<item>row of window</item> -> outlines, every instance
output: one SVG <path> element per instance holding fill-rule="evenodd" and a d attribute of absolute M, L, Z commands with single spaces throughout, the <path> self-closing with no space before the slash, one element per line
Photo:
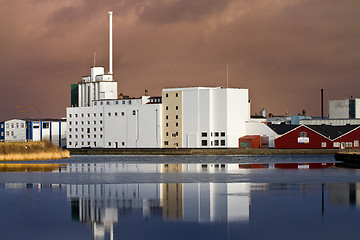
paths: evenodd
<path fill-rule="evenodd" d="M 175 110 L 178 110 L 180 108 L 177 106 L 175 106 Z M 167 110 L 169 110 L 169 107 L 167 106 L 164 108 Z"/>
<path fill-rule="evenodd" d="M 79 115 L 80 116 L 83 118 L 86 114 L 88 118 L 89 116 L 90 118 L 90 113 L 85 114 L 83 113 L 81 114 L 69 114 L 69 118 L 72 118 L 74 116 L 76 119 Z M 97 113 L 93 113 L 93 117 L 96 117 L 97 115 Z M 102 117 L 102 113 L 99 113 L 99 116 Z"/>
<path fill-rule="evenodd" d="M 215 141 L 211 141 L 210 144 L 212 146 L 224 146 L 226 145 L 225 142 L 226 144 L 225 140 L 219 140 L 221 141 L 217 140 L 213 140 Z M 208 146 L 208 142 L 207 140 L 203 140 L 201 141 L 202 145 L 203 146 Z"/>
<path fill-rule="evenodd" d="M 85 135 L 79 135 L 81 137 L 77 137 L 79 136 L 77 135 L 69 135 L 69 139 L 70 139 L 74 136 L 75 139 L 79 138 L 83 138 L 81 139 L 85 138 Z M 97 138 L 97 135 L 95 134 L 94 133 L 93 138 Z M 101 134 L 100 133 L 99 138 L 103 138 L 103 135 Z M 87 138 L 91 138 L 91 135 L 87 135 L 86 134 Z"/>
<path fill-rule="evenodd" d="M 117 116 L 119 115 L 118 112 L 114 112 L 114 113 L 109 112 L 108 115 L 109 116 Z M 125 112 L 121 112 L 120 114 L 121 116 L 125 116 Z M 136 115 L 136 110 L 133 110 L 133 115 Z M 74 114 L 75 118 L 78 117 L 78 114 Z M 104 115 L 101 113 L 98 115 L 101 117 Z M 73 117 L 72 116 L 72 114 L 69 114 L 69 118 Z M 93 116 L 96 117 L 96 113 L 94 113 Z M 84 114 L 81 114 L 81 117 L 84 117 Z M 90 117 L 90 114 L 87 114 L 88 117 Z M 88 124 L 90 124 L 90 121 L 88 121 Z M 71 126 L 71 121 L 69 123 Z M 96 124 L 95 122 L 94 124 Z M 83 121 L 82 122 L 83 124 Z"/>
<path fill-rule="evenodd" d="M 220 137 L 225 137 L 225 132 L 219 132 L 221 133 L 217 132 L 211 132 L 210 135 L 212 138 L 213 136 L 217 137 L 222 136 Z M 206 132 L 202 132 L 202 137 L 207 137 L 208 135 L 208 133 Z"/>
<path fill-rule="evenodd" d="M 92 128 L 87 128 L 86 131 L 88 133 L 90 133 L 91 129 Z M 68 132 L 72 132 L 73 129 L 71 128 L 67 129 L 70 131 Z M 77 132 L 78 132 L 78 128 L 74 128 L 74 131 Z M 103 128 L 101 127 L 100 126 L 99 131 L 103 131 Z M 86 129 L 82 128 L 80 130 L 81 132 L 85 132 L 83 131 Z M 97 130 L 97 128 L 93 128 L 93 131 L 96 132 Z"/>
<path fill-rule="evenodd" d="M 70 147 L 71 146 L 75 146 L 75 147 L 79 145 L 83 146 L 87 145 L 85 146 L 91 146 L 91 141 L 83 142 L 85 141 L 78 142 L 74 142 L 74 145 L 73 144 L 73 142 L 69 141 L 68 143 Z M 107 146 L 111 147 L 115 147 L 116 148 L 120 146 L 120 144 L 117 142 L 111 143 L 113 142 L 108 142 Z M 95 140 L 93 143 L 93 146 L 97 147 L 97 143 Z M 122 146 L 125 146 L 125 142 L 121 142 L 121 147 Z"/>
<path fill-rule="evenodd" d="M 178 136 L 178 132 L 174 132 L 176 133 L 172 133 L 171 136 L 173 137 L 177 137 Z M 165 132 L 167 133 L 164 135 L 169 136 L 169 132 Z"/>
<path fill-rule="evenodd" d="M 126 101 L 127 101 L 130 106 L 132 104 L 132 100 L 125 100 L 121 100 L 121 104 L 124 105 L 126 104 Z M 117 105 L 119 105 L 120 101 L 118 100 L 116 100 L 115 103 Z M 100 105 L 104 105 L 104 102 L 102 101 L 99 102 Z M 106 105 L 110 105 L 110 101 L 106 101 Z M 98 102 L 94 102 L 95 107 L 96 106 Z"/>
<path fill-rule="evenodd" d="M 169 94 L 167 93 L 166 92 L 165 97 L 168 98 Z M 178 97 L 180 95 L 177 93 L 175 93 L 175 96 Z"/>
<path fill-rule="evenodd" d="M 91 121 L 86 121 L 87 125 L 90 125 L 91 123 Z M 69 125 L 72 125 L 74 123 L 71 121 L 69 121 Z M 74 125 L 78 125 L 78 121 L 76 121 L 75 120 Z M 99 124 L 102 124 L 104 122 L 101 120 L 100 119 Z M 83 121 L 81 121 L 81 125 L 84 125 L 85 122 Z M 97 121 L 93 121 L 93 124 L 96 125 L 97 123 Z"/>
<path fill-rule="evenodd" d="M 25 124 L 24 123 L 18 124 L 20 123 L 10 123 L 12 124 L 6 123 L 6 128 L 10 128 L 11 125 L 11 128 L 20 128 L 18 127 L 24 128 L 25 126 Z M 1 128 L 3 128 L 3 124 L 1 124 Z"/>
<path fill-rule="evenodd" d="M 175 115 L 175 119 L 179 119 L 179 116 L 177 115 Z M 167 121 L 169 118 L 169 116 L 167 115 L 165 117 Z"/>
<path fill-rule="evenodd" d="M 169 125 L 169 123 L 165 123 L 165 126 L 168 127 Z M 177 127 L 180 125 L 176 122 L 175 125 Z"/>

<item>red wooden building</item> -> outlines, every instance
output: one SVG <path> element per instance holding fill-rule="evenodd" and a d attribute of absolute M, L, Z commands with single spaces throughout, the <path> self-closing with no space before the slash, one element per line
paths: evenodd
<path fill-rule="evenodd" d="M 275 148 L 282 149 L 320 149 L 325 148 L 329 149 L 334 148 L 359 148 L 360 134 L 360 126 L 356 125 L 337 126 L 325 125 L 307 125 L 293 126 L 289 125 L 285 126 L 278 125 L 278 126 L 272 125 L 274 126 L 270 126 L 274 131 L 278 133 L 278 136 L 275 140 Z"/>

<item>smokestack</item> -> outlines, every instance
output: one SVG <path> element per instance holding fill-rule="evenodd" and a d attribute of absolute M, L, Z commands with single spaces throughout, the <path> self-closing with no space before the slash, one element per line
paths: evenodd
<path fill-rule="evenodd" d="M 113 49 L 112 43 L 113 45 L 112 40 L 112 11 L 110 11 L 108 12 L 109 18 L 109 70 L 108 74 L 113 74 L 113 70 L 112 69 L 113 61 L 112 57 L 113 59 L 113 52 L 112 47 Z"/>
<path fill-rule="evenodd" d="M 324 118 L 323 109 L 323 94 L 324 90 L 322 88 L 321 90 L 321 118 L 323 119 Z"/>

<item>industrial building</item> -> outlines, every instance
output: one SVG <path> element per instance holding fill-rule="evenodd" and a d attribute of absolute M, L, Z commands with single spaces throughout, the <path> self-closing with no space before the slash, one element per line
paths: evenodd
<path fill-rule="evenodd" d="M 65 119 L 39 119 L 35 120 L 27 119 L 12 119 L 0 123 L 0 129 L 1 141 L 10 142 L 21 142 L 34 141 L 49 140 L 57 146 L 62 147 L 66 147 L 66 132 L 67 128 Z"/>
<path fill-rule="evenodd" d="M 359 148 L 360 134 L 360 126 L 358 125 L 333 126 L 327 125 L 298 125 L 300 126 L 290 125 L 281 124 L 279 125 L 269 125 L 278 135 L 275 140 L 275 148 L 280 149 L 331 149 L 336 148 L 340 149 L 351 148 Z"/>

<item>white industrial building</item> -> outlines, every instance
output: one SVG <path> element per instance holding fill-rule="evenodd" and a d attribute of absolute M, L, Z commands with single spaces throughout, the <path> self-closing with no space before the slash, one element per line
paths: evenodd
<path fill-rule="evenodd" d="M 28 120 L 20 119 L 12 119 L 0 123 L 3 128 L 1 140 L 7 142 L 21 142 L 34 141 L 49 140 L 57 146 L 61 147 L 65 147 L 66 143 L 66 138 L 67 124 L 65 119 L 40 119 L 36 120 L 26 119 Z"/>

